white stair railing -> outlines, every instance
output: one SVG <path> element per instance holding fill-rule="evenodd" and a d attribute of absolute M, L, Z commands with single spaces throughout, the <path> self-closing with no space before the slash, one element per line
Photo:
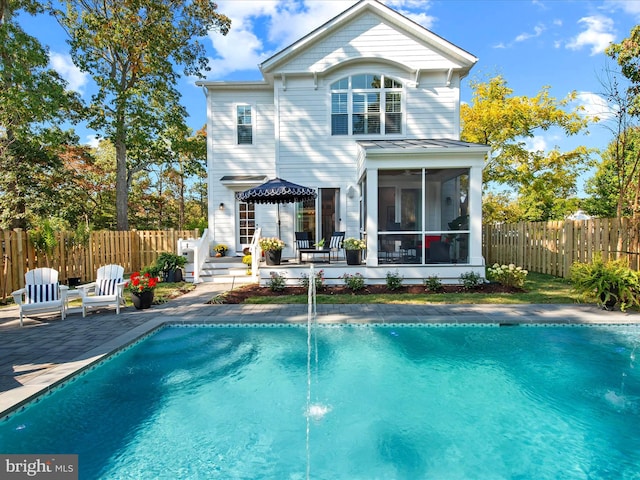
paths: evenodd
<path fill-rule="evenodd" d="M 178 239 L 178 254 L 186 256 L 187 260 L 185 267 L 187 274 L 187 278 L 191 272 L 193 276 L 193 283 L 196 284 L 201 282 L 201 276 L 202 268 L 208 256 L 209 250 L 208 229 L 205 229 L 200 239 Z"/>
<path fill-rule="evenodd" d="M 254 278 L 257 278 L 259 269 L 259 265 L 261 256 L 261 251 L 260 247 L 259 242 L 261 235 L 261 228 L 257 228 L 254 232 L 251 243 L 249 247 L 252 258 L 251 269 L 251 273 Z"/>

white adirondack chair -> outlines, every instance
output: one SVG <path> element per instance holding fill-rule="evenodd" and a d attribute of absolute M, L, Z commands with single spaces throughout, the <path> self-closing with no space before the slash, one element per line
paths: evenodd
<path fill-rule="evenodd" d="M 113 264 L 100 267 L 97 272 L 96 281 L 88 284 L 82 285 L 78 287 L 82 301 L 82 309 L 83 317 L 85 317 L 88 309 L 102 307 L 115 306 L 116 310 L 116 314 L 120 314 L 120 305 L 125 305 L 125 301 L 123 295 L 125 282 L 123 278 L 124 272 L 124 267 Z"/>
<path fill-rule="evenodd" d="M 23 326 L 23 317 L 33 313 L 59 312 L 63 321 L 66 313 L 66 297 L 68 289 L 67 285 L 60 285 L 58 281 L 59 272 L 54 269 L 48 268 L 36 268 L 25 273 L 25 287 L 11 293 L 17 306 L 19 306 L 20 320 L 20 326 Z"/>

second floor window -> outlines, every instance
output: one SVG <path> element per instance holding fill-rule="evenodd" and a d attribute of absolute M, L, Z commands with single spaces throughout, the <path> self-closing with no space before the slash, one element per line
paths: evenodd
<path fill-rule="evenodd" d="M 253 142 L 252 113 L 250 105 L 237 105 L 237 144 L 252 144 Z"/>
<path fill-rule="evenodd" d="M 331 84 L 331 135 L 362 135 L 381 134 L 386 135 L 402 133 L 402 105 L 403 87 L 401 83 L 384 75 L 361 74 L 343 78 Z"/>

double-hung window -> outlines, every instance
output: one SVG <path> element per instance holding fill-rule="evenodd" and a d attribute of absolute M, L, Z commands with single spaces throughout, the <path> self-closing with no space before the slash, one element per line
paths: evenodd
<path fill-rule="evenodd" d="M 250 105 L 237 105 L 237 144 L 253 144 L 253 131 L 252 110 Z"/>
<path fill-rule="evenodd" d="M 403 87 L 401 83 L 384 75 L 364 74 L 358 74 L 338 80 L 331 85 L 331 135 L 389 135 L 402 133 L 402 123 Z"/>

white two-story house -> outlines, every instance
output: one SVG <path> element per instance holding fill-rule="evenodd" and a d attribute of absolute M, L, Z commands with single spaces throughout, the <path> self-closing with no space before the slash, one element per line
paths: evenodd
<path fill-rule="evenodd" d="M 481 201 L 482 171 L 488 147 L 460 141 L 460 86 L 477 58 L 375 0 L 362 0 L 325 24 L 260 64 L 263 81 L 198 82 L 206 91 L 207 105 L 209 233 L 211 242 L 229 244 L 232 255 L 246 247 L 259 226 L 263 236 L 279 236 L 287 244 L 282 257 L 295 257 L 294 232 L 308 232 L 312 239 L 329 239 L 333 231 L 344 231 L 346 236 L 366 239 L 367 248 L 363 267 L 371 278 L 384 278 L 385 271 L 399 269 L 404 278 L 422 279 L 436 274 L 442 279 L 457 279 L 461 273 L 472 271 L 485 275 L 481 246 Z M 317 190 L 317 199 L 295 204 L 274 205 L 250 204 L 236 200 L 237 193 L 276 177 Z"/>

